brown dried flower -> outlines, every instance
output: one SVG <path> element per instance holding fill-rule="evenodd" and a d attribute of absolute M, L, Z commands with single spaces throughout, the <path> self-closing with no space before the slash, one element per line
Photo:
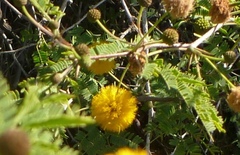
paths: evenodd
<path fill-rule="evenodd" d="M 231 93 L 228 95 L 227 100 L 229 106 L 232 110 L 236 112 L 240 112 L 240 86 L 234 88 L 232 88 Z"/>
<path fill-rule="evenodd" d="M 194 4 L 194 0 L 163 0 L 164 5 L 166 10 L 170 13 L 173 18 L 186 18 L 190 13 L 193 9 Z"/>
<path fill-rule="evenodd" d="M 214 23 L 222 23 L 226 21 L 230 18 L 230 12 L 231 10 L 229 6 L 229 0 L 212 0 L 212 6 L 210 10 L 211 21 Z"/>
<path fill-rule="evenodd" d="M 145 55 L 147 54 L 143 51 L 141 51 L 140 54 L 136 54 L 132 52 L 129 55 L 128 59 L 130 64 L 129 71 L 135 76 L 141 73 L 142 72 L 144 65 L 145 67 L 146 60 Z"/>

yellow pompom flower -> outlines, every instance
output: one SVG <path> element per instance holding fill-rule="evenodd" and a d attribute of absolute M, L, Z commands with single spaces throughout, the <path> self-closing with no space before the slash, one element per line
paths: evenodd
<path fill-rule="evenodd" d="M 119 132 L 124 130 L 131 125 L 135 117 L 137 109 L 137 100 L 131 93 L 131 92 L 125 89 L 116 87 L 118 86 L 107 86 L 102 88 L 98 94 L 93 97 L 91 107 L 91 114 L 95 119 L 102 129 L 109 131 L 115 132 Z"/>
<path fill-rule="evenodd" d="M 147 151 L 142 149 L 133 149 L 125 147 L 123 148 L 118 149 L 115 153 L 105 154 L 108 155 L 148 155 Z"/>
<path fill-rule="evenodd" d="M 103 75 L 101 74 L 107 73 L 113 69 L 115 68 L 115 61 L 113 60 L 95 60 L 91 65 L 89 68 L 89 70 L 93 73 L 99 75 Z"/>

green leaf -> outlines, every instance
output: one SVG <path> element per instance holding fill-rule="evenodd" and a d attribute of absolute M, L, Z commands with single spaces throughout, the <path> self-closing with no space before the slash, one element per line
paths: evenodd
<path fill-rule="evenodd" d="M 80 117 L 72 116 L 66 116 L 62 115 L 64 116 L 59 116 L 54 118 L 50 118 L 46 120 L 42 120 L 37 122 L 33 122 L 28 124 L 25 124 L 26 127 L 35 128 L 41 127 L 46 128 L 66 127 L 85 127 L 87 125 L 94 124 L 95 122 L 95 121 L 92 117 L 88 116 L 78 116 Z"/>
<path fill-rule="evenodd" d="M 1 72 L 0 73 L 0 89 L 1 87 L 0 96 L 0 129 L 0 133 L 6 129 L 12 126 L 14 126 L 14 123 L 12 121 L 17 112 L 17 106 L 15 105 L 14 96 L 13 98 L 12 94 L 8 94 L 10 88 L 9 87 L 6 80 L 3 76 Z"/>
<path fill-rule="evenodd" d="M 195 103 L 196 103 L 194 107 L 204 125 L 206 129 L 209 134 L 213 132 L 216 128 L 219 132 L 226 132 L 224 128 L 223 127 L 223 122 L 222 117 L 218 116 L 218 112 L 215 107 L 214 107 L 210 101 L 210 97 L 209 96 L 206 92 L 198 90 L 196 90 L 196 94 L 198 94 L 199 95 L 195 95 Z"/>
<path fill-rule="evenodd" d="M 106 43 L 101 43 L 98 45 L 91 47 L 90 50 L 91 55 L 99 55 L 112 54 L 120 52 L 127 49 L 126 46 L 127 48 L 128 44 L 123 43 L 119 41 L 116 41 L 108 43 L 104 42 Z"/>
<path fill-rule="evenodd" d="M 66 94 L 63 93 L 59 94 L 53 94 L 44 98 L 41 100 L 41 104 L 45 104 L 58 103 L 65 103 L 67 102 L 69 98 L 73 98 L 74 96 L 75 95 Z"/>
<path fill-rule="evenodd" d="M 153 63 L 146 63 L 141 74 L 142 77 L 148 80 L 152 78 L 154 73 L 157 66 L 157 64 Z"/>

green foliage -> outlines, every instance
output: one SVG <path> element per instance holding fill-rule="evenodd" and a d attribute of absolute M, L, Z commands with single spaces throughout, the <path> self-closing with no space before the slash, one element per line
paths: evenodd
<path fill-rule="evenodd" d="M 240 146 L 239 137 L 239 116 L 228 109 L 225 99 L 231 88 L 239 83 L 239 62 L 237 58 L 232 64 L 224 63 L 223 56 L 229 49 L 239 55 L 239 29 L 240 22 L 238 1 L 231 1 L 232 11 L 231 21 L 226 21 L 220 29 L 211 23 L 211 18 L 209 14 L 212 3 L 208 0 L 195 0 L 194 8 L 186 19 L 172 19 L 161 4 L 154 3 L 144 10 L 140 9 L 138 0 L 126 1 L 126 6 L 120 1 L 78 1 L 30 0 L 29 4 L 33 9 L 26 8 L 25 16 L 36 27 L 17 25 L 19 28 L 10 35 L 21 34 L 15 42 L 10 42 L 9 34 L 3 29 L 3 44 L 0 49 L 6 52 L 0 53 L 3 69 L 3 74 L 7 77 L 11 86 L 16 83 L 18 87 L 11 90 L 5 78 L 0 74 L 0 134 L 10 129 L 19 128 L 26 132 L 31 142 L 31 155 L 40 154 L 56 154 L 71 155 L 80 154 L 92 155 L 109 153 L 126 146 L 133 148 L 143 147 L 156 154 L 227 154 L 233 154 L 239 151 Z M 120 133 L 111 133 L 99 128 L 95 119 L 91 117 L 91 99 L 98 93 L 100 89 L 107 85 L 117 85 L 133 92 L 139 101 L 136 117 L 132 126 Z M 83 56 L 77 53 L 75 46 L 82 43 L 86 44 L 90 50 L 85 56 L 93 61 L 100 59 L 114 59 L 116 66 L 108 73 L 101 75 L 96 75 L 89 71 L 92 65 L 83 65 Z M 171 45 L 163 44 L 163 31 L 168 28 L 177 28 L 179 35 L 179 43 Z M 213 33 L 203 32 L 202 36 L 195 34 L 194 23 L 198 18 L 209 20 Z M 90 23 L 86 18 L 88 10 L 97 7 L 101 12 L 101 19 L 94 23 Z M 36 43 L 36 49 L 31 49 L 31 53 L 17 51 L 25 50 L 29 47 L 11 51 L 15 53 L 6 59 L 5 54 L 11 50 L 19 47 L 21 42 L 23 47 L 32 42 Z M 10 18 L 14 14 L 10 13 L 3 16 L 10 24 L 18 22 L 18 17 Z M 55 83 L 51 80 L 56 72 L 61 78 L 61 82 Z M 138 75 L 130 74 L 129 66 L 139 71 Z M 230 153 L 224 150 L 233 149 L 232 145 L 237 147 Z M 22 58 L 29 63 L 23 64 Z M 97 65 L 96 69 L 105 69 Z M 130 52 L 135 56 L 130 59 Z M 13 58 L 17 65 L 11 63 Z"/>
<path fill-rule="evenodd" d="M 29 138 L 31 142 L 31 154 L 39 154 L 39 150 L 40 151 L 45 154 L 65 154 L 63 155 L 72 154 L 78 154 L 77 152 L 65 146 L 66 147 L 61 148 L 62 141 L 58 133 L 48 129 L 63 130 L 60 128 L 65 127 L 86 126 L 86 124 L 92 124 L 95 122 L 92 118 L 85 116 L 70 115 L 64 114 L 64 109 L 62 104 L 66 103 L 69 99 L 73 97 L 72 95 L 62 94 L 55 94 L 47 95 L 45 94 L 46 88 L 45 86 L 40 84 L 36 85 L 29 85 L 25 88 L 23 88 L 24 92 L 24 98 L 17 104 L 16 99 L 19 95 L 17 94 L 20 92 L 9 92 L 8 94 L 9 88 L 5 79 L 0 75 L 1 82 L 0 83 L 2 90 L 0 94 L 0 103 L 1 115 L 0 120 L 1 124 L 0 130 L 0 134 L 9 129 L 14 128 L 21 128 L 25 130 L 28 134 Z M 16 94 L 15 96 L 12 94 Z"/>
<path fill-rule="evenodd" d="M 100 45 L 93 46 L 90 50 L 91 55 L 99 55 L 112 54 L 123 51 L 127 49 L 126 46 L 126 44 L 116 40 L 117 41 L 111 42 L 107 43 L 109 42 L 103 43 L 105 42 L 98 44 Z"/>
<path fill-rule="evenodd" d="M 123 132 L 118 134 L 110 133 L 105 133 L 100 130 L 95 126 L 88 126 L 81 131 L 80 130 L 76 136 L 76 141 L 77 139 L 80 146 L 80 150 L 82 150 L 82 153 L 90 155 L 101 154 L 107 153 L 120 147 L 128 146 L 133 148 L 137 148 L 139 144 L 143 142 L 143 139 L 137 135 L 133 133 L 127 132 Z"/>
<path fill-rule="evenodd" d="M 209 134 L 215 130 L 216 129 L 217 129 L 222 132 L 226 132 L 225 131 L 222 126 L 223 125 L 223 121 L 221 117 L 219 117 L 216 110 L 213 106 L 210 101 L 210 96 L 203 90 L 207 88 L 203 80 L 198 79 L 191 75 L 187 74 L 183 74 L 180 72 L 175 68 L 168 65 L 169 66 L 159 66 L 161 67 L 158 71 L 158 72 L 163 78 L 166 83 L 169 87 L 171 89 L 176 89 L 179 93 L 180 95 L 189 107 L 194 107 L 194 108 L 198 114 L 206 129 Z"/>

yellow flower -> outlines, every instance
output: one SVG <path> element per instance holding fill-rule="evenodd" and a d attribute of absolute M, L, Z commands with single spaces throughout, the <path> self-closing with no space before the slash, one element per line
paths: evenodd
<path fill-rule="evenodd" d="M 108 154 L 105 155 L 147 155 L 148 154 L 146 150 L 140 149 L 132 149 L 125 147 L 123 148 L 121 148 L 114 153 Z"/>
<path fill-rule="evenodd" d="M 103 73 L 107 73 L 112 70 L 115 66 L 115 61 L 113 60 L 95 60 L 91 65 L 89 68 L 89 70 L 95 74 L 100 75 L 105 74 Z"/>
<path fill-rule="evenodd" d="M 135 116 L 137 109 L 137 99 L 133 96 L 132 96 L 131 92 L 126 90 L 122 88 L 118 88 L 117 86 L 106 86 L 100 90 L 99 94 L 93 97 L 91 108 L 91 112 L 96 121 L 100 126 L 101 128 L 105 130 L 114 132 L 118 132 L 122 131 L 131 125 L 135 117 Z"/>

